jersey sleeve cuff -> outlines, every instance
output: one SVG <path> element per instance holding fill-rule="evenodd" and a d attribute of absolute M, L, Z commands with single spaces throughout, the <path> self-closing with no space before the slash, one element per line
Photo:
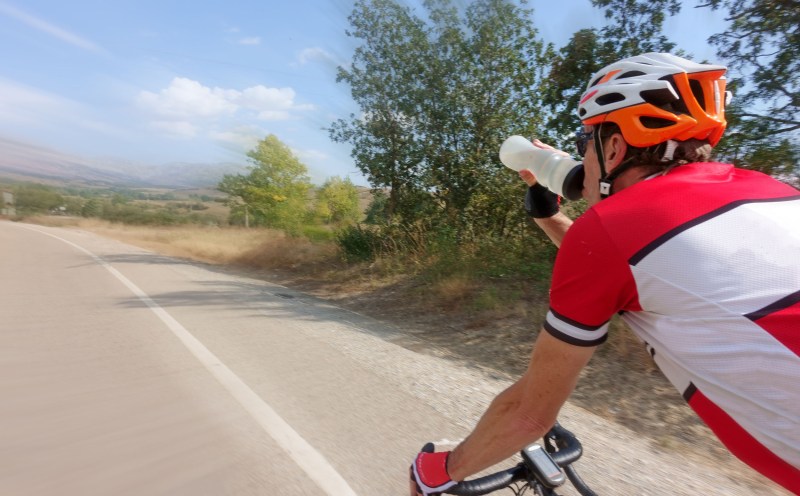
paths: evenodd
<path fill-rule="evenodd" d="M 606 342 L 610 320 L 599 326 L 587 326 L 565 317 L 550 309 L 543 324 L 546 331 L 558 339 L 573 345 L 580 346 L 596 346 Z"/>

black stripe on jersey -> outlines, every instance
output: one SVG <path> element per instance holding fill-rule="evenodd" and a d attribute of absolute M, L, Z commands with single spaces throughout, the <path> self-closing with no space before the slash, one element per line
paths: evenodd
<path fill-rule="evenodd" d="M 691 382 L 685 391 L 684 391 L 682 395 L 684 399 L 687 403 L 691 400 L 692 396 L 696 393 L 697 389 L 695 385 Z"/>
<path fill-rule="evenodd" d="M 608 321 L 605 322 L 597 326 L 590 326 L 571 319 L 555 311 L 552 307 L 548 309 L 553 313 L 553 315 L 560 320 L 572 326 L 583 330 L 590 331 L 595 331 L 603 327 Z"/>
<path fill-rule="evenodd" d="M 644 259 L 647 255 L 672 238 L 693 227 L 745 204 L 788 201 L 792 201 L 800 199 L 800 195 L 787 196 L 789 197 L 738 200 L 725 205 L 717 209 L 700 216 L 676 227 L 655 239 L 632 256 L 629 260 L 629 264 L 634 266 Z"/>
<path fill-rule="evenodd" d="M 753 321 L 755 321 L 761 318 L 789 307 L 800 302 L 800 290 L 787 296 L 768 305 L 763 308 L 747 314 L 743 316 Z"/>
<path fill-rule="evenodd" d="M 582 340 L 569 335 L 555 328 L 549 323 L 546 320 L 543 325 L 544 329 L 550 334 L 556 338 L 569 344 L 577 346 L 586 347 L 596 346 L 605 342 L 608 337 L 608 333 L 604 333 L 601 337 L 593 340 Z"/>

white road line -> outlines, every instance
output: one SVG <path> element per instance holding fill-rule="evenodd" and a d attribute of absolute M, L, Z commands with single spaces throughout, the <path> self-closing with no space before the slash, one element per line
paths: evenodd
<path fill-rule="evenodd" d="M 348 496 L 356 494 L 344 479 L 330 464 L 324 457 L 307 442 L 260 397 L 175 319 L 155 302 L 141 289 L 101 258 L 81 246 L 53 234 L 25 226 L 19 226 L 57 239 L 87 254 L 117 278 L 127 287 L 164 322 L 173 333 L 189 350 L 217 379 L 263 428 L 271 436 L 323 491 L 332 496 Z"/>

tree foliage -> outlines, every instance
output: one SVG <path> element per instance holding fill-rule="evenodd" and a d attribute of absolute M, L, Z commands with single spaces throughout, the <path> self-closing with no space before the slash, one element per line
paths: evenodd
<path fill-rule="evenodd" d="M 64 197 L 54 189 L 45 185 L 33 184 L 27 184 L 18 186 L 14 188 L 14 194 L 15 206 L 18 212 L 27 213 L 44 213 L 64 205 Z"/>
<path fill-rule="evenodd" d="M 325 223 L 332 224 L 352 224 L 358 222 L 361 215 L 359 204 L 359 195 L 358 190 L 348 177 L 343 179 L 337 176 L 328 179 L 317 191 L 316 208 L 317 215 L 322 218 Z"/>
<path fill-rule="evenodd" d="M 410 8 L 394 0 L 358 0 L 350 19 L 353 29 L 347 34 L 361 41 L 350 66 L 339 70 L 338 80 L 348 84 L 363 113 L 335 122 L 330 129 L 333 140 L 351 143 L 356 164 L 375 188 L 388 188 L 387 211 L 389 218 L 405 222 L 423 218 L 430 222 L 445 223 L 459 230 L 467 225 L 482 232 L 503 234 L 516 194 L 511 191 L 519 188 L 518 179 L 498 164 L 497 151 L 504 138 L 513 133 L 529 134 L 542 128 L 541 114 L 537 113 L 546 50 L 532 25 L 532 12 L 506 0 L 476 0 L 460 11 L 450 0 L 429 0 L 424 2 L 425 18 L 416 15 Z"/>
<path fill-rule="evenodd" d="M 708 41 L 717 48 L 718 56 L 728 64 L 735 97 L 729 116 L 729 128 L 726 134 L 731 138 L 721 143 L 720 151 L 737 164 L 764 171 L 782 178 L 798 180 L 800 173 L 797 166 L 800 150 L 798 144 L 800 133 L 800 25 L 800 2 L 793 0 L 712 0 L 700 6 L 726 11 L 730 26 L 726 31 L 714 35 Z"/>
<path fill-rule="evenodd" d="M 251 163 L 248 174 L 225 175 L 218 186 L 219 190 L 228 194 L 231 211 L 232 222 L 266 226 L 284 230 L 296 234 L 307 214 L 308 195 L 311 187 L 307 174 L 307 167 L 295 157 L 291 150 L 274 135 L 269 135 L 258 143 L 247 155 Z"/>

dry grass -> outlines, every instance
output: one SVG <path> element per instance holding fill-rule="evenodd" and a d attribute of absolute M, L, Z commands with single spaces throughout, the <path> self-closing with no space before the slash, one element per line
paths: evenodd
<path fill-rule="evenodd" d="M 431 295 L 436 303 L 442 310 L 449 311 L 459 310 L 465 302 L 473 299 L 479 285 L 476 282 L 466 275 L 461 274 L 457 274 L 439 280 L 433 283 L 430 289 Z"/>
<path fill-rule="evenodd" d="M 166 255 L 220 265 L 234 265 L 257 269 L 285 269 L 312 268 L 336 260 L 336 247 L 331 243 L 316 243 L 304 238 L 289 237 L 280 231 L 264 229 L 248 229 L 231 227 L 195 226 L 190 225 L 162 227 L 126 225 L 91 219 L 43 216 L 25 219 L 29 222 L 53 226 L 76 227 Z"/>

